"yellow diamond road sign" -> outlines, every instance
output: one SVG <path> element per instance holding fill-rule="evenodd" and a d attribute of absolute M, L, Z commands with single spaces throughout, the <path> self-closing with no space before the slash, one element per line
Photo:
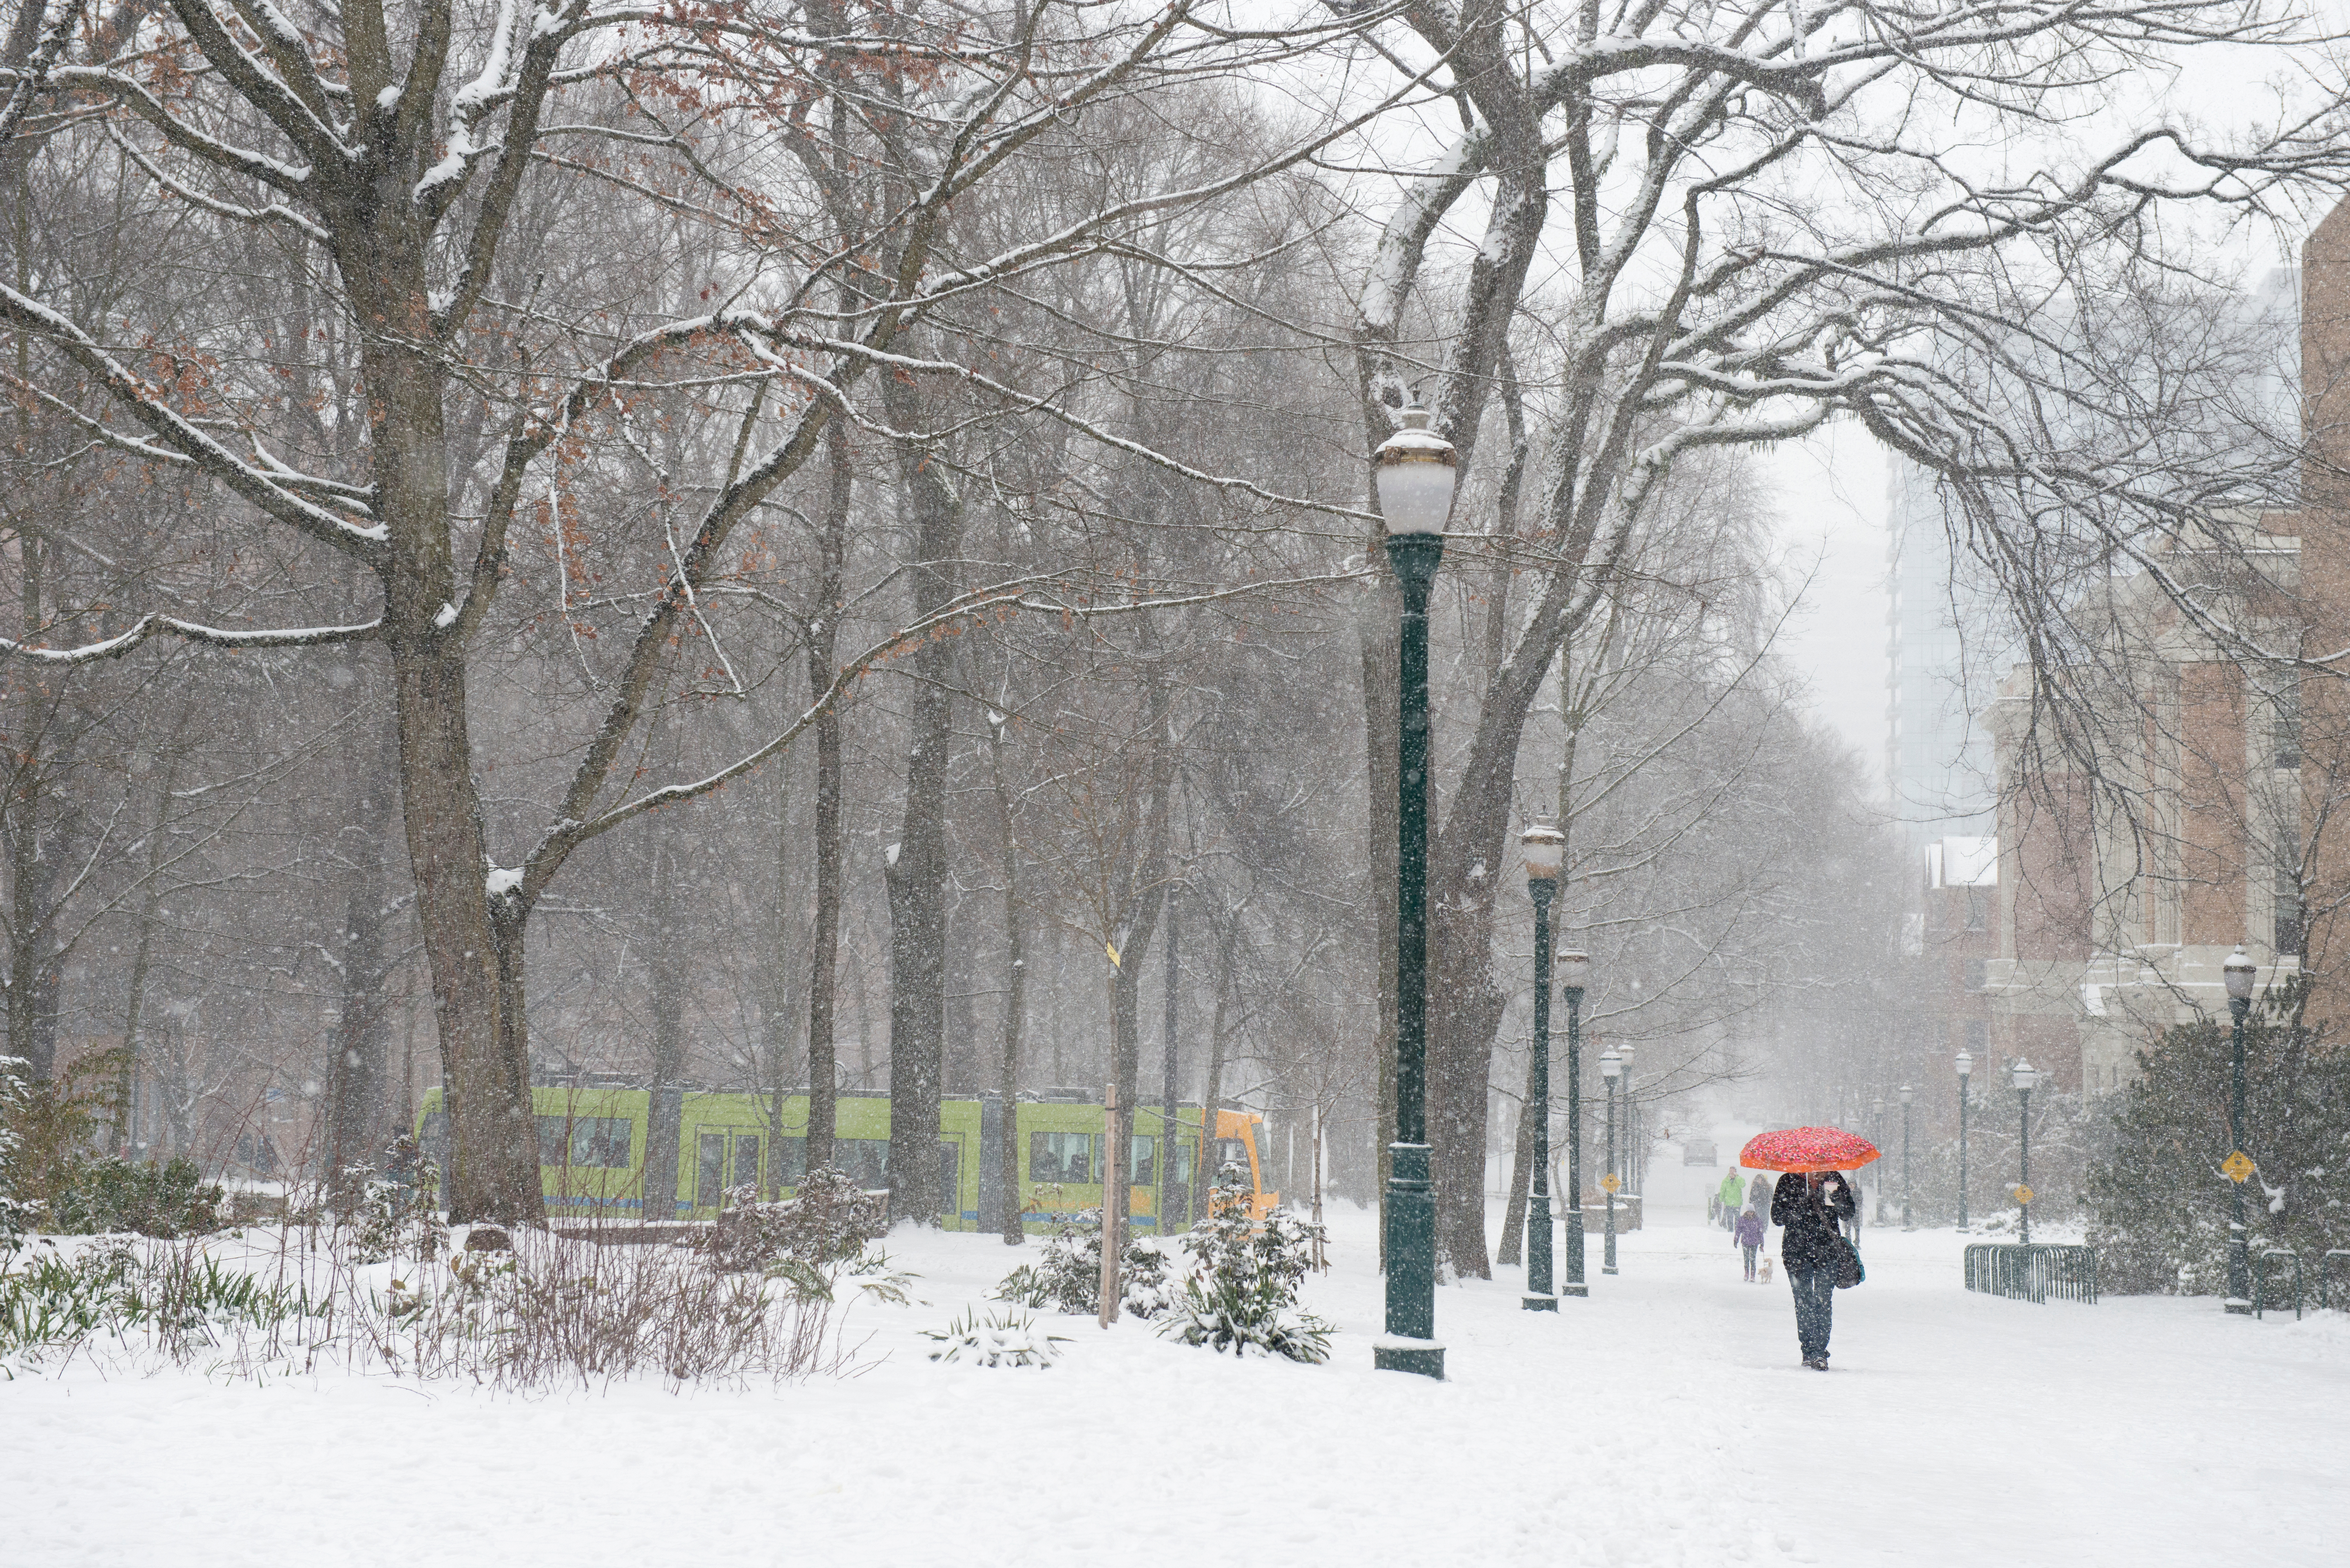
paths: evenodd
<path fill-rule="evenodd" d="M 2033 1200 L 2033 1191 L 2028 1186 L 2018 1185 L 2013 1190 L 2017 1201 L 2021 1204 L 2027 1205 Z"/>
<path fill-rule="evenodd" d="M 1604 1190 L 1612 1195 L 1620 1189 L 1622 1184 L 1617 1177 L 1612 1173 L 1605 1176 L 1601 1179 L 1600 1184 Z"/>
<path fill-rule="evenodd" d="M 2221 1164 L 2220 1168 L 2232 1181 L 2241 1184 L 2250 1178 L 2255 1168 L 2250 1158 L 2241 1150 L 2232 1151 Z"/>

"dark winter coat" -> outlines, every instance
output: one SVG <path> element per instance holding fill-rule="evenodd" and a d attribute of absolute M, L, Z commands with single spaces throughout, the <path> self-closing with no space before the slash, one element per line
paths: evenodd
<path fill-rule="evenodd" d="M 1793 1274 L 1836 1267 L 1840 1262 L 1837 1220 L 1853 1218 L 1856 1211 L 1856 1202 L 1842 1172 L 1828 1172 L 1816 1196 L 1811 1191 L 1804 1173 L 1782 1175 L 1773 1195 L 1771 1220 L 1783 1228 L 1782 1250 L 1783 1264 Z"/>

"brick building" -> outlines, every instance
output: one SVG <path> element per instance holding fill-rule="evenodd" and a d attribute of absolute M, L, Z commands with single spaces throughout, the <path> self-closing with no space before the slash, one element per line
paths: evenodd
<path fill-rule="evenodd" d="M 2084 607 L 2103 634 L 2072 679 L 2095 717 L 2058 722 L 2036 702 L 2025 672 L 2010 675 L 1990 716 L 2000 780 L 1998 952 L 1986 969 L 1999 1064 L 2020 1055 L 2091 1094 L 2115 1089 L 2134 1073 L 2134 1053 L 2171 1024 L 2226 1014 L 2219 965 L 2240 941 L 2261 966 L 2262 986 L 2305 971 L 2312 985 L 2309 1017 L 2350 1020 L 2350 690 L 2279 660 L 2253 665 L 2228 659 L 2145 574 L 2117 581 Z M 2157 562 L 2212 615 L 2264 649 L 2315 659 L 2350 649 L 2350 202 L 2326 217 L 2304 244 L 2298 288 L 2303 459 L 2298 509 L 2223 518 L 2208 548 L 2163 551 Z"/>

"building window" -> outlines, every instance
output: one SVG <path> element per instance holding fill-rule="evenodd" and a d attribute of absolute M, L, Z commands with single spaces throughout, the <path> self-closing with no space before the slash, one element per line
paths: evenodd
<path fill-rule="evenodd" d="M 2279 769 L 2298 769 L 2301 764 L 2301 732 L 2300 690 L 2298 680 L 2294 680 L 2281 687 L 2275 696 L 2272 726 L 2273 766 Z"/>
<path fill-rule="evenodd" d="M 1987 1059 L 1989 1051 L 1989 1033 L 1987 1022 L 1979 1020 L 1966 1021 L 1964 1027 L 1965 1048 L 1980 1061 Z"/>
<path fill-rule="evenodd" d="M 2298 867 L 2280 865 L 2275 871 L 2273 880 L 2273 924 L 2272 945 L 2278 955 L 2299 954 L 2302 947 L 2303 910 Z"/>
<path fill-rule="evenodd" d="M 1963 975 L 1963 988 L 1969 992 L 1980 992 L 1986 987 L 1986 961 L 1979 958 L 1964 960 Z"/>
<path fill-rule="evenodd" d="M 1989 899 L 1981 890 L 1970 888 L 1967 895 L 1966 929 L 1970 932 L 1981 932 L 1988 929 Z"/>

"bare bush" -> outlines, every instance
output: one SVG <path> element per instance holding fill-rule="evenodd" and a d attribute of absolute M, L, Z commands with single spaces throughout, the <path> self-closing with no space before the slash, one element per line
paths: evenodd
<path fill-rule="evenodd" d="M 17 1366 L 61 1366 L 76 1355 L 135 1365 L 175 1365 L 242 1378 L 339 1368 L 432 1381 L 457 1379 L 514 1390 L 595 1386 L 655 1376 L 668 1387 L 837 1373 L 845 1364 L 829 1292 L 721 1268 L 709 1253 L 686 1248 L 600 1245 L 589 1239 L 524 1231 L 510 1251 L 369 1263 L 347 1231 L 286 1231 L 274 1249 L 231 1242 L 135 1243 L 122 1238 L 69 1253 L 52 1248 L 0 1275 L 1 1353 Z"/>

